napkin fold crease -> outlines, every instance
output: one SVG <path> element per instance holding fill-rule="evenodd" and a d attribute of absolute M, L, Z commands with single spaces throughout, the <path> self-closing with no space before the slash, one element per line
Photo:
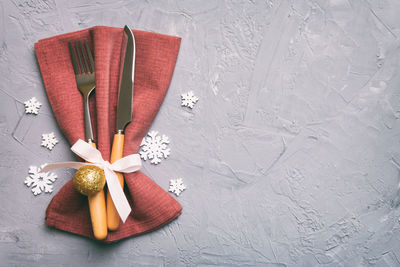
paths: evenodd
<path fill-rule="evenodd" d="M 93 52 L 95 60 L 96 82 L 95 94 L 91 98 L 90 107 L 95 140 L 104 160 L 109 160 L 112 138 L 115 132 L 115 125 L 118 94 L 118 82 L 120 63 L 120 54 L 123 29 L 103 26 L 97 26 L 92 28 L 64 34 L 40 40 L 35 44 L 35 51 L 47 95 L 58 124 L 61 130 L 71 145 L 79 139 L 84 139 L 83 99 L 77 87 L 68 48 L 68 42 L 86 38 Z M 180 46 L 180 38 L 146 31 L 132 30 L 136 41 L 136 55 L 132 121 L 125 130 L 124 156 L 137 152 L 143 138 L 147 132 L 157 113 L 168 89 L 173 73 Z M 118 231 L 110 232 L 104 242 L 114 242 L 132 236 L 149 232 L 166 224 L 180 215 L 182 210 L 181 205 L 171 196 L 141 171 L 125 174 L 125 184 L 124 191 L 133 210 L 125 222 L 120 224 Z M 50 202 L 46 211 L 46 225 L 55 228 L 94 239 L 91 223 L 87 197 L 80 194 L 75 190 L 71 179 L 63 186 Z"/>

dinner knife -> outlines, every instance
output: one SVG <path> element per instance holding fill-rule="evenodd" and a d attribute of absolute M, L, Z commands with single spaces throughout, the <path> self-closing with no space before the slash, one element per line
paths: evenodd
<path fill-rule="evenodd" d="M 136 51 L 134 35 L 128 26 L 124 26 L 121 50 L 121 60 L 119 80 L 119 89 L 117 110 L 116 129 L 116 133 L 114 134 L 110 161 L 112 163 L 123 157 L 124 135 L 124 131 L 126 127 L 132 120 L 133 98 L 135 64 L 135 55 Z M 110 231 L 114 231 L 118 229 L 120 222 L 120 217 L 113 202 L 109 190 L 107 193 L 107 226 Z M 124 178 L 122 173 L 117 173 L 122 189 L 124 186 Z"/>

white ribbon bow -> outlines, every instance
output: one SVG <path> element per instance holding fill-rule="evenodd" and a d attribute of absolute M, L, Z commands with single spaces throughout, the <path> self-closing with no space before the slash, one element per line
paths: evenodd
<path fill-rule="evenodd" d="M 125 173 L 135 172 L 141 168 L 141 160 L 139 154 L 131 154 L 116 161 L 112 164 L 102 158 L 100 151 L 95 148 L 83 140 L 79 139 L 71 148 L 73 152 L 88 162 L 66 162 L 47 164 L 40 172 L 47 172 L 54 169 L 66 167 L 71 168 L 78 169 L 83 166 L 88 165 L 94 165 L 103 169 L 106 177 L 107 186 L 115 206 L 122 221 L 125 222 L 131 211 L 131 208 L 122 189 L 115 171 Z"/>

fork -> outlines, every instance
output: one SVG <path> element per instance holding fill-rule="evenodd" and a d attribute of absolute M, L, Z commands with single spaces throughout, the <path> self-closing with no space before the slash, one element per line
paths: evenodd
<path fill-rule="evenodd" d="M 82 45 L 82 41 L 75 41 L 75 46 L 74 48 L 71 42 L 68 43 L 72 64 L 74 70 L 77 86 L 83 97 L 84 103 L 84 115 L 85 137 L 88 143 L 91 143 L 93 147 L 97 147 L 93 139 L 93 133 L 90 116 L 89 101 L 90 94 L 95 90 L 95 70 L 93 57 L 89 46 L 86 40 L 84 40 L 84 45 Z M 100 240 L 105 238 L 107 235 L 107 230 L 106 211 L 104 190 L 100 190 L 100 191 L 88 197 L 93 233 L 96 239 Z"/>
<path fill-rule="evenodd" d="M 84 111 L 85 133 L 85 137 L 89 144 L 93 142 L 93 133 L 90 116 L 89 105 L 89 98 L 90 94 L 94 91 L 95 87 L 95 77 L 94 62 L 92 54 L 88 44 L 86 40 L 84 40 L 85 47 L 83 46 L 81 40 L 75 42 L 75 50 L 72 45 L 69 41 L 69 48 L 73 67 L 77 84 L 79 90 L 83 96 L 84 104 Z"/>

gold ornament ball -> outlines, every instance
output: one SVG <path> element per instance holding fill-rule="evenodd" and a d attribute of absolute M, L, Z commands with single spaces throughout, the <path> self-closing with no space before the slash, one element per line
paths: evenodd
<path fill-rule="evenodd" d="M 104 171 L 100 168 L 96 166 L 92 165 L 85 165 L 77 170 L 74 176 L 73 181 L 74 186 L 77 190 L 77 191 L 86 196 L 90 196 L 103 189 L 105 182 L 105 176 Z"/>

